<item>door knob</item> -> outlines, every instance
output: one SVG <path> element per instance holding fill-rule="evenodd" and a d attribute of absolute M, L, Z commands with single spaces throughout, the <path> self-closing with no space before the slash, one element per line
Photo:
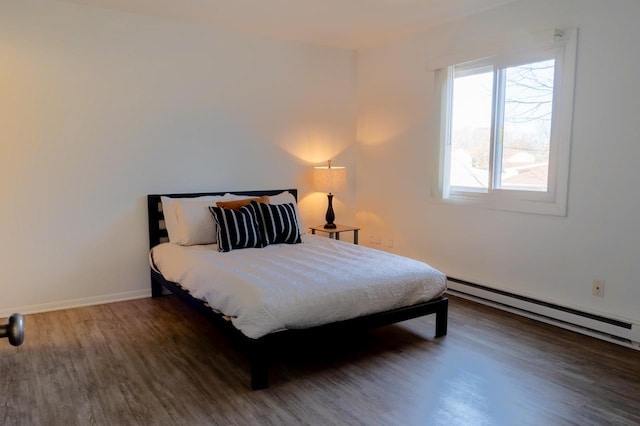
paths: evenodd
<path fill-rule="evenodd" d="M 24 339 L 24 324 L 23 315 L 15 313 L 10 316 L 9 319 L 8 324 L 4 325 L 0 325 L 0 338 L 5 338 L 6 336 L 9 340 L 9 343 L 14 346 L 18 346 L 23 343 Z"/>

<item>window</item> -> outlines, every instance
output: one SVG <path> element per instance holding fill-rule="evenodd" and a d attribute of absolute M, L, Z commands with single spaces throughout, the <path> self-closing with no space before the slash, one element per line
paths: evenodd
<path fill-rule="evenodd" d="M 533 47 L 447 66 L 436 70 L 437 84 L 441 88 L 439 142 L 440 161 L 437 191 L 444 200 L 475 203 L 491 208 L 538 213 L 565 215 L 567 193 L 576 45 L 576 31 L 556 31 L 551 42 Z"/>

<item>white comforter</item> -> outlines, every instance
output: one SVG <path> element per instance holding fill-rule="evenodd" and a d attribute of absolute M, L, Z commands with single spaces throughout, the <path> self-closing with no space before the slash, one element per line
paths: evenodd
<path fill-rule="evenodd" d="M 206 301 L 212 307 L 231 317 L 234 326 L 250 338 L 258 338 L 266 334 L 287 329 L 305 328 L 388 310 L 430 300 L 442 294 L 446 287 L 445 275 L 425 263 L 377 250 L 319 236 L 303 235 L 303 244 L 287 245 L 273 245 L 260 249 L 242 249 L 220 254 L 215 244 L 185 247 L 175 244 L 165 243 L 155 247 L 151 252 L 153 264 L 167 280 L 178 283 L 196 297 Z"/>

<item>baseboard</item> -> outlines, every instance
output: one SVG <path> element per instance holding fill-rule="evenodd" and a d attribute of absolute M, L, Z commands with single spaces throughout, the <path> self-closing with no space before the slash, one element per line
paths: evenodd
<path fill-rule="evenodd" d="M 60 301 L 34 305 L 30 305 L 5 309 L 0 309 L 0 318 L 5 318 L 14 313 L 20 313 L 24 315 L 73 308 L 110 303 L 149 297 L 151 296 L 151 292 L 150 289 L 114 293 L 105 295 L 83 298 Z"/>
<path fill-rule="evenodd" d="M 450 294 L 543 322 L 580 333 L 635 349 L 640 351 L 640 325 L 626 319 L 592 313 L 586 311 L 528 297 L 451 277 L 448 277 L 448 290 Z"/>

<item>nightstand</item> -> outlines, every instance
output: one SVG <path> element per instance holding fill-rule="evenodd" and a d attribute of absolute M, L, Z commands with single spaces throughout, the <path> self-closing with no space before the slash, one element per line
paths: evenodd
<path fill-rule="evenodd" d="M 323 232 L 329 234 L 329 238 L 334 238 L 338 241 L 340 238 L 340 232 L 354 232 L 353 243 L 357 245 L 358 243 L 358 233 L 360 229 L 359 227 L 344 225 L 336 224 L 336 228 L 324 228 L 324 225 L 310 226 L 311 234 L 315 235 L 317 231 Z"/>

